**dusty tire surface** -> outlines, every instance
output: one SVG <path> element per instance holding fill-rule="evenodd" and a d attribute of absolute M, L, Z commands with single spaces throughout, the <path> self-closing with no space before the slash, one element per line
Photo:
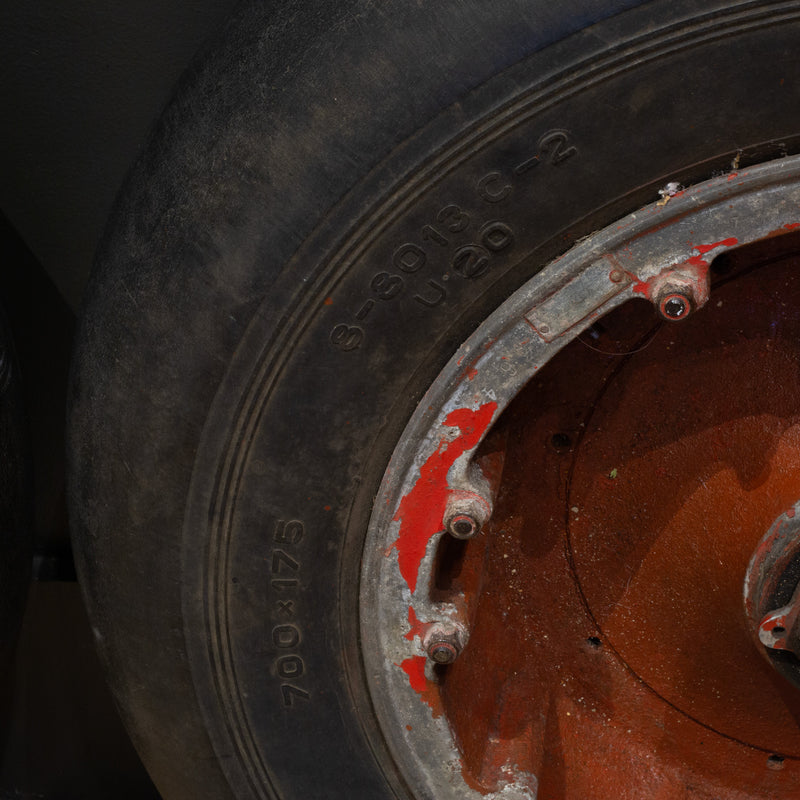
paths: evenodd
<path fill-rule="evenodd" d="M 666 182 L 686 183 L 797 151 L 800 6 L 790 3 L 575 3 L 568 10 L 541 3 L 426 3 L 247 6 L 229 25 L 216 49 L 185 79 L 119 199 L 86 298 L 71 390 L 70 495 L 79 572 L 108 676 L 133 738 L 165 799 L 407 797 L 372 714 L 360 656 L 357 599 L 361 549 L 373 498 L 405 423 L 432 380 L 464 339 L 502 300 L 576 241 L 655 198 Z"/>

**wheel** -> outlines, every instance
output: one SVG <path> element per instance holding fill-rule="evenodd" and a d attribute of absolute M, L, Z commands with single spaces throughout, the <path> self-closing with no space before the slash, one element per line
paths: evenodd
<path fill-rule="evenodd" d="M 740 600 L 747 560 L 773 520 L 799 497 L 791 461 L 781 462 L 782 487 L 759 497 L 753 525 L 734 537 L 738 561 L 725 562 L 695 510 L 675 540 L 670 515 L 645 512 L 695 495 L 669 477 L 694 436 L 733 420 L 761 420 L 748 430 L 722 426 L 714 446 L 766 436 L 792 429 L 791 394 L 762 414 L 730 398 L 779 385 L 793 349 L 748 351 L 758 370 L 736 391 L 737 376 L 704 378 L 730 341 L 763 340 L 774 318 L 747 310 L 756 293 L 773 310 L 791 296 L 787 269 L 798 223 L 797 151 L 800 5 L 792 3 L 575 3 L 568 10 L 517 2 L 398 4 L 243 8 L 218 46 L 184 83 L 131 177 L 115 212 L 85 303 L 71 390 L 70 496 L 79 573 L 112 688 L 143 759 L 165 798 L 565 798 L 599 796 L 670 797 L 689 784 L 698 797 L 768 797 L 798 790 L 792 690 L 769 664 Z M 687 608 L 724 613 L 730 638 L 682 657 Z M 662 537 L 665 558 L 647 565 L 652 592 L 625 593 Z M 778 710 L 720 718 L 720 706 L 742 710 L 754 696 L 769 696 Z M 748 684 L 711 680 L 745 651 Z M 719 472 L 695 459 L 682 475 L 695 487 Z M 769 447 L 742 481 L 756 485 L 771 462 Z M 697 565 L 721 563 L 725 592 Z M 792 341 L 789 311 L 776 322 L 780 342 Z M 699 588 L 688 605 L 677 603 L 674 586 Z M 773 283 L 761 289 L 761 264 L 777 264 Z M 703 321 L 727 332 L 705 345 Z M 642 412 L 655 397 L 656 419 Z"/>

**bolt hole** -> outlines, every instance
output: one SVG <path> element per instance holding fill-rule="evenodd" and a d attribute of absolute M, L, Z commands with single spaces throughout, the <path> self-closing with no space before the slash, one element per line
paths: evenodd
<path fill-rule="evenodd" d="M 557 433 L 552 436 L 551 441 L 553 447 L 558 450 L 563 450 L 569 448 L 572 443 L 571 437 L 567 434 L 563 433 Z"/>
<path fill-rule="evenodd" d="M 772 628 L 771 633 L 774 635 L 778 636 L 782 635 L 786 633 L 786 631 L 785 627 L 781 626 L 776 626 Z"/>
<path fill-rule="evenodd" d="M 474 523 L 467 519 L 457 519 L 452 523 L 453 532 L 458 536 L 466 538 L 474 533 L 475 527 Z"/>
<path fill-rule="evenodd" d="M 776 770 L 783 768 L 784 762 L 784 757 L 779 755 L 773 754 L 767 758 L 767 764 L 768 768 Z"/>
<path fill-rule="evenodd" d="M 602 642 L 600 638 L 592 636 L 586 640 L 588 645 L 593 648 L 599 648 L 602 646 Z"/>

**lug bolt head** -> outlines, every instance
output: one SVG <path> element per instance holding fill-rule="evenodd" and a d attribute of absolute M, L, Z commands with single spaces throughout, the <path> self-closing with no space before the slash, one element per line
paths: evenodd
<path fill-rule="evenodd" d="M 453 643 L 445 641 L 434 641 L 429 646 L 427 652 L 429 658 L 436 663 L 444 665 L 450 664 L 454 662 L 458 655 L 458 650 Z"/>
<path fill-rule="evenodd" d="M 665 319 L 672 321 L 677 321 L 683 319 L 689 315 L 691 311 L 691 302 L 686 296 L 676 293 L 670 293 L 661 299 L 658 307 L 661 314 Z"/>
<path fill-rule="evenodd" d="M 454 538 L 461 539 L 468 539 L 473 537 L 480 531 L 480 526 L 477 520 L 471 515 L 462 513 L 463 514 L 457 514 L 450 518 L 447 523 L 447 530 Z"/>
<path fill-rule="evenodd" d="M 445 624 L 436 624 L 430 628 L 423 642 L 423 650 L 435 664 L 446 665 L 453 663 L 462 651 L 464 643 L 464 635 L 459 629 Z"/>

